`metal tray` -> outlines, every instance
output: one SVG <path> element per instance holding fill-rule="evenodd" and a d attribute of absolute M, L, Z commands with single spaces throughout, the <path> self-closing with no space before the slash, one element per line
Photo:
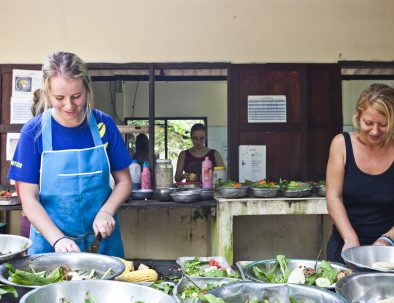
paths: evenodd
<path fill-rule="evenodd" d="M 182 271 L 184 275 L 190 276 L 191 275 L 187 275 L 185 271 L 184 266 L 185 261 L 192 260 L 196 258 L 197 258 L 202 261 L 208 261 L 211 259 L 213 259 L 218 262 L 221 267 L 226 269 L 231 267 L 226 258 L 218 256 L 206 257 L 195 257 L 188 256 L 184 257 L 179 257 L 176 261 L 176 263 L 180 266 Z M 212 277 L 199 277 L 205 279 L 209 279 Z"/>
<path fill-rule="evenodd" d="M 6 197 L 1 197 L 0 200 L 0 206 L 16 205 L 21 204 L 21 203 L 18 197 L 16 196 L 12 196 L 14 197 L 4 198 Z"/>

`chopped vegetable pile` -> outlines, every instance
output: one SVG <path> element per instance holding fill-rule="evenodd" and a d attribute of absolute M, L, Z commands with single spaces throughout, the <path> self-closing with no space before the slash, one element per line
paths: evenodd
<path fill-rule="evenodd" d="M 34 270 L 34 268 L 30 266 L 30 271 L 23 271 L 15 268 L 9 263 L 5 263 L 4 265 L 8 270 L 9 275 L 8 280 L 16 284 L 22 285 L 39 286 L 55 283 L 63 281 L 85 280 L 92 279 L 106 279 L 113 271 L 110 267 L 101 278 L 97 272 L 94 269 L 89 272 L 85 270 L 81 269 L 77 270 L 72 270 L 67 266 L 60 266 L 56 267 L 53 271 L 48 274 L 46 271 L 42 271 L 38 272 Z"/>
<path fill-rule="evenodd" d="M 256 265 L 253 268 L 254 273 L 258 279 L 266 282 L 277 283 L 288 283 L 312 285 L 325 288 L 334 286 L 336 282 L 345 276 L 351 274 L 351 270 L 345 270 L 339 271 L 331 266 L 331 264 L 327 261 L 321 261 L 319 266 L 316 269 L 304 266 L 299 267 L 291 270 L 288 266 L 289 260 L 283 255 L 276 256 L 276 261 L 272 269 L 268 271 L 264 271 Z"/>
<path fill-rule="evenodd" d="M 191 276 L 210 277 L 222 277 L 239 278 L 239 274 L 231 269 L 231 267 L 223 268 L 219 263 L 219 262 L 212 258 L 207 261 L 202 260 L 197 257 L 190 260 L 185 261 L 183 266 L 186 274 Z"/>
<path fill-rule="evenodd" d="M 255 182 L 248 180 L 245 181 L 244 184 L 253 188 L 264 188 L 279 189 L 280 187 L 279 183 L 273 181 L 269 181 L 265 179 L 258 180 L 260 181 Z"/>

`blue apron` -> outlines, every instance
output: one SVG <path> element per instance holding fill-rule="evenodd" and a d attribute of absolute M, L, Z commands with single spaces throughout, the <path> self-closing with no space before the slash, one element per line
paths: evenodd
<path fill-rule="evenodd" d="M 74 240 L 82 251 L 86 251 L 95 238 L 92 225 L 96 215 L 111 193 L 109 184 L 110 176 L 110 169 L 109 162 L 105 148 L 102 143 L 96 121 L 92 112 L 90 112 L 89 125 L 94 143 L 94 147 L 81 149 L 59 150 L 54 151 L 52 147 L 52 109 L 44 112 L 42 118 L 42 135 L 43 151 L 41 157 L 40 180 L 40 202 L 56 226 L 67 236 Z M 109 238 L 101 241 L 98 253 L 115 256 L 123 257 L 124 253 L 120 230 L 120 226 L 117 215 L 115 215 L 116 226 L 113 232 Z M 45 253 L 55 251 L 49 243 L 32 225 L 30 232 L 30 237 L 33 242 L 32 246 L 29 250 L 29 254 Z"/>

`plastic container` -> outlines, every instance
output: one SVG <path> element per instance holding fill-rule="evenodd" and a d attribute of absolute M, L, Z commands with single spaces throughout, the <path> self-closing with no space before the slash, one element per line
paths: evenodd
<path fill-rule="evenodd" d="M 141 167 L 138 163 L 137 160 L 132 160 L 132 162 L 130 166 L 129 167 L 130 172 L 132 181 L 132 190 L 136 190 L 141 189 Z"/>
<path fill-rule="evenodd" d="M 224 166 L 215 166 L 213 172 L 213 183 L 214 187 L 216 183 L 220 178 L 221 181 L 225 181 L 227 178 L 226 170 Z"/>
<path fill-rule="evenodd" d="M 143 164 L 143 169 L 141 175 L 141 189 L 152 189 L 151 180 L 151 174 L 148 161 L 144 161 Z"/>
<path fill-rule="evenodd" d="M 155 173 L 156 183 L 156 188 L 164 188 L 173 187 L 173 167 L 170 159 L 160 159 L 156 161 L 156 169 Z"/>
<path fill-rule="evenodd" d="M 202 163 L 202 188 L 212 189 L 213 187 L 213 179 L 212 166 L 212 162 L 213 161 L 209 160 L 209 157 L 205 157 L 205 159 Z"/>

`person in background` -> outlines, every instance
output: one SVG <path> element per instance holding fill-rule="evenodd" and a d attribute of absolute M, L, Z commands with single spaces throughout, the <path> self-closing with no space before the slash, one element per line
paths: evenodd
<path fill-rule="evenodd" d="M 215 166 L 224 166 L 222 158 L 219 152 L 213 149 L 209 149 L 209 148 L 205 146 L 206 140 L 206 128 L 202 123 L 198 123 L 193 125 L 190 132 L 192 141 L 193 147 L 187 150 L 181 152 L 178 157 L 175 179 L 176 182 L 180 182 L 185 179 L 190 182 L 197 182 L 201 181 L 202 163 L 206 156 L 212 161 L 213 168 Z"/>
<path fill-rule="evenodd" d="M 97 236 L 101 235 L 102 239 L 98 253 L 122 257 L 124 255 L 119 223 L 116 213 L 121 204 L 128 198 L 131 190 L 131 180 L 128 168 L 131 160 L 122 137 L 113 120 L 109 115 L 92 108 L 93 97 L 90 78 L 85 64 L 76 54 L 65 52 L 56 52 L 48 57 L 43 66 L 43 82 L 40 98 L 35 112 L 39 114 L 24 125 L 10 168 L 8 177 L 16 182 L 24 211 L 31 223 L 30 236 L 33 242 L 28 254 L 51 252 L 74 252 L 85 251 Z M 115 181 L 115 186 L 111 193 L 109 185 L 110 173 Z"/>
<path fill-rule="evenodd" d="M 364 90 L 358 100 L 353 117 L 353 123 L 357 128 L 357 132 L 340 134 L 335 137 L 331 144 L 326 176 L 327 186 L 326 198 L 328 211 L 334 223 L 333 230 L 327 245 L 327 256 L 330 261 L 343 262 L 341 252 L 349 248 L 364 245 L 380 245 L 393 246 L 394 232 L 394 98 L 394 88 L 383 84 L 373 84 Z"/>
<path fill-rule="evenodd" d="M 139 165 L 142 167 L 142 165 L 144 161 L 148 161 L 149 163 L 149 140 L 146 134 L 142 133 L 141 133 L 137 135 L 136 140 L 136 151 L 133 156 L 132 158 L 137 160 Z"/>

